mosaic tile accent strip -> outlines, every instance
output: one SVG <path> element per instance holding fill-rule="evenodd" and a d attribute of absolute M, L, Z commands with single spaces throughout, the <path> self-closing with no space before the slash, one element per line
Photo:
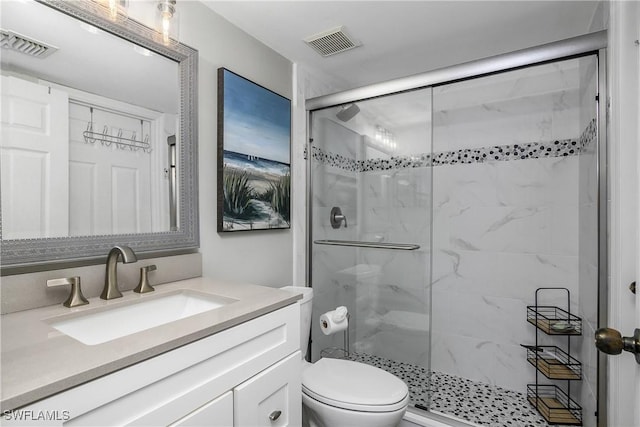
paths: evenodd
<path fill-rule="evenodd" d="M 481 163 L 485 162 L 534 159 L 549 157 L 561 157 L 577 155 L 597 139 L 597 129 L 596 120 L 592 119 L 587 127 L 577 139 L 567 139 L 550 142 L 534 142 L 530 143 L 495 146 L 435 153 L 436 154 L 425 153 L 414 156 L 393 156 L 388 159 L 377 158 L 377 159 L 358 160 L 347 158 L 341 155 L 328 152 L 318 147 L 312 147 L 312 158 L 319 163 L 353 172 L 363 172 L 392 170 L 447 165 Z"/>
<path fill-rule="evenodd" d="M 358 172 L 378 171 L 397 169 L 403 169 L 425 167 L 431 166 L 433 163 L 431 154 L 424 153 L 416 156 L 393 156 L 388 159 L 370 159 L 362 161 L 358 161 L 359 168 Z"/>
<path fill-rule="evenodd" d="M 410 405 L 420 404 L 429 407 L 435 411 L 483 426 L 496 427 L 548 427 L 549 425 L 527 401 L 526 394 L 479 382 L 443 373 L 429 371 L 422 367 L 406 363 L 398 362 L 367 354 L 357 353 L 351 353 L 349 359 L 378 367 L 397 376 L 408 385 L 410 396 Z M 431 391 L 431 403 L 427 400 Z"/>
<path fill-rule="evenodd" d="M 358 167 L 358 163 L 355 159 L 351 159 L 335 153 L 327 152 L 319 148 L 314 146 L 311 151 L 312 155 L 312 159 L 321 164 L 327 165 L 348 171 L 359 172 Z"/>
<path fill-rule="evenodd" d="M 579 151 L 578 141 L 574 139 L 565 139 L 547 143 L 534 142 L 534 143 L 506 145 L 501 146 L 485 147 L 478 149 L 465 149 L 452 152 L 436 153 L 433 159 L 433 166 L 461 164 L 482 163 L 488 161 L 505 161 L 514 160 L 535 159 L 547 157 L 560 157 L 572 155 L 577 155 Z"/>
<path fill-rule="evenodd" d="M 590 121 L 590 122 L 579 138 L 579 142 L 580 150 L 584 150 L 585 149 L 592 144 L 597 140 L 597 123 L 595 118 Z"/>

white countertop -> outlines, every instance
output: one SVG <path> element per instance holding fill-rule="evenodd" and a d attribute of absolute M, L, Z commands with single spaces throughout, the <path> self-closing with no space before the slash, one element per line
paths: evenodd
<path fill-rule="evenodd" d="M 13 313 L 1 316 L 1 374 L 0 403 L 2 411 L 15 409 L 54 394 L 221 331 L 291 304 L 302 296 L 274 288 L 260 286 L 221 282 L 203 278 L 196 278 L 157 286 L 155 292 L 140 295 L 132 292 L 124 292 L 122 298 L 107 301 L 96 298 L 89 299 L 90 304 L 72 309 L 59 305 Z M 182 289 L 188 289 L 222 296 L 239 300 L 216 309 L 96 345 L 86 345 L 58 331 L 49 325 L 51 318 L 148 298 Z"/>

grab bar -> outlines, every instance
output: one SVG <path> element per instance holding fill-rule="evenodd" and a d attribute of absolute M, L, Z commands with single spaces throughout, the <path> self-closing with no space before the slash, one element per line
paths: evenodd
<path fill-rule="evenodd" d="M 385 249 L 402 250 L 415 250 L 420 248 L 420 245 L 414 244 L 391 243 L 371 242 L 359 241 L 337 240 L 315 240 L 313 243 L 323 245 L 345 246 L 354 247 L 377 248 Z"/>

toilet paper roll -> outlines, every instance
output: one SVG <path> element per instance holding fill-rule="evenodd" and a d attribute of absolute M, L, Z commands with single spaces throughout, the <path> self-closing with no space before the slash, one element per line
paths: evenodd
<path fill-rule="evenodd" d="M 345 331 L 348 327 L 347 309 L 343 306 L 339 306 L 335 310 L 327 312 L 321 315 L 319 320 L 321 329 L 325 335 L 329 335 L 333 334 L 337 332 Z"/>

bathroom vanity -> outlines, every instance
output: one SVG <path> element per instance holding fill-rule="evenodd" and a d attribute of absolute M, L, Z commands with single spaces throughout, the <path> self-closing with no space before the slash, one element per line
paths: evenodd
<path fill-rule="evenodd" d="M 228 284 L 197 278 L 159 286 L 155 292 L 143 295 L 126 292 L 122 299 L 108 301 L 92 298 L 89 305 L 73 309 L 60 306 L 23 311 L 2 316 L 2 425 L 150 425 L 281 426 L 301 424 L 299 325 L 299 307 L 295 302 L 300 296 L 276 289 L 250 285 Z M 175 299 L 176 294 L 192 305 L 190 298 L 212 298 L 223 302 L 220 306 L 180 319 L 139 331 L 117 333 L 118 337 L 94 344 L 83 344 L 84 338 L 71 338 L 75 332 L 60 327 L 61 322 L 83 325 L 84 319 L 116 312 L 128 317 L 127 311 L 115 311 Z"/>

